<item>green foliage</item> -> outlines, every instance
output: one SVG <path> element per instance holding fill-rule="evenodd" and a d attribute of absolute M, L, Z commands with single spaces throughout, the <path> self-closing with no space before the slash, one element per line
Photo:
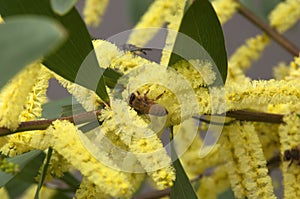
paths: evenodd
<path fill-rule="evenodd" d="M 0 71 L 1 75 L 0 84 L 0 88 L 4 86 L 10 78 L 11 78 L 20 70 L 25 66 L 36 60 L 40 58 L 51 51 L 59 45 L 66 37 L 66 33 L 63 27 L 54 20 L 44 17 L 38 17 L 40 18 L 29 16 L 25 17 L 24 16 L 20 17 L 11 17 L 7 18 L 4 24 L 0 24 L 0 41 L 1 45 L 0 52 Z"/>
<path fill-rule="evenodd" d="M 38 157 L 41 153 L 42 155 L 42 151 L 36 150 L 34 150 L 27 153 L 10 158 L 8 158 L 8 161 L 12 162 L 15 164 L 19 165 L 19 169 L 22 171 L 20 173 L 12 174 L 8 174 L 1 171 L 0 172 L 0 187 L 2 187 L 14 178 L 21 174 L 26 166 L 31 164 L 31 161 Z"/>
<path fill-rule="evenodd" d="M 215 63 L 219 71 L 223 81 L 223 84 L 226 80 L 227 74 L 227 56 L 224 39 L 222 28 L 217 16 L 212 6 L 208 0 L 195 0 L 192 4 L 188 9 L 185 14 L 181 23 L 179 31 L 180 32 L 190 37 L 199 43 L 209 54 Z M 180 40 L 180 37 L 176 42 L 174 46 L 175 52 L 180 50 L 177 49 L 182 49 L 181 51 L 184 51 L 190 48 L 185 45 L 185 41 Z M 169 64 L 170 65 L 181 59 L 178 55 L 172 54 Z M 191 59 L 197 59 L 201 58 L 203 52 L 195 52 L 197 57 L 191 57 Z M 194 48 L 189 51 L 193 52 Z"/>
<path fill-rule="evenodd" d="M 173 165 L 176 171 L 176 179 L 172 188 L 171 187 L 170 198 L 173 199 L 181 199 L 185 198 L 192 199 L 196 199 L 198 198 L 194 190 L 192 185 L 187 176 L 176 153 L 174 146 L 173 137 L 173 127 L 169 130 L 171 130 L 171 140 L 170 138 L 171 144 L 171 152 L 172 160 L 176 159 L 173 163 Z"/>
<path fill-rule="evenodd" d="M 42 106 L 43 110 L 42 111 L 42 117 L 44 118 L 51 119 L 60 117 L 62 113 L 62 107 L 67 105 L 72 104 L 72 96 L 70 96 L 59 100 L 51 101 L 47 103 Z"/>
<path fill-rule="evenodd" d="M 74 6 L 77 2 L 77 0 L 51 0 L 51 6 L 54 12 L 60 15 L 64 15 L 70 11 Z"/>
<path fill-rule="evenodd" d="M 135 24 L 139 21 L 142 16 L 147 10 L 150 5 L 153 1 L 154 0 L 142 0 L 144 1 L 138 0 L 129 0 L 128 6 L 131 20 L 133 24 Z"/>
<path fill-rule="evenodd" d="M 55 52 L 45 58 L 43 63 L 50 69 L 65 78 L 73 82 L 76 82 L 86 87 L 94 90 L 95 89 L 100 98 L 107 102 L 110 101 L 105 88 L 103 74 L 105 69 L 99 67 L 96 56 L 93 50 L 93 47 L 90 36 L 84 23 L 78 12 L 73 7 L 67 15 L 63 16 L 59 16 L 54 13 L 51 8 L 50 1 L 46 0 L 0 0 L 0 14 L 4 17 L 15 15 L 42 15 L 50 17 L 60 22 L 64 26 L 68 33 L 68 38 L 65 44 Z M 81 71 L 80 78 L 77 77 L 78 72 L 84 61 L 88 55 L 88 59 L 84 66 L 86 67 L 84 71 Z"/>

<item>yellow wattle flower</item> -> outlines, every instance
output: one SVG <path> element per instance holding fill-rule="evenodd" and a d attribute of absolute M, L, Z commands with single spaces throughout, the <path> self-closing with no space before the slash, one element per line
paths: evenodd
<path fill-rule="evenodd" d="M 20 117 L 19 117 L 23 110 L 23 107 L 26 106 L 28 93 L 30 93 L 40 70 L 40 63 L 35 63 L 30 65 L 25 68 L 20 72 L 1 90 L 0 95 L 0 127 L 6 127 L 14 131 L 18 126 L 20 122 Z"/>
<path fill-rule="evenodd" d="M 269 15 L 269 19 L 271 26 L 272 26 L 282 33 L 284 32 L 291 27 L 299 20 L 300 16 L 300 9 L 299 5 L 300 1 L 298 0 L 286 0 L 284 1 L 279 3 L 272 11 Z"/>
<path fill-rule="evenodd" d="M 150 6 L 146 12 L 135 26 L 133 31 L 129 37 L 127 43 L 133 44 L 137 46 L 141 47 L 148 43 L 152 39 L 159 29 L 158 28 L 162 28 L 166 23 L 172 24 L 171 27 L 176 29 L 178 25 L 178 21 L 173 20 L 178 20 L 182 17 L 183 9 L 186 0 L 180 0 L 182 1 L 174 0 L 155 0 Z M 146 28 L 156 28 L 158 29 L 144 29 Z"/>
<path fill-rule="evenodd" d="M 299 133 L 300 125 L 300 119 L 298 115 L 296 114 L 287 114 L 283 119 L 285 123 L 280 125 L 279 127 L 279 131 L 280 143 L 281 144 L 280 149 L 281 156 L 284 157 L 284 154 L 286 150 L 290 150 L 298 147 L 300 142 L 300 137 Z M 300 186 L 298 182 L 300 177 L 300 173 L 299 166 L 297 161 L 293 161 L 295 162 L 289 166 L 290 162 L 292 161 L 283 161 L 282 164 L 281 168 L 283 176 L 284 196 L 284 198 L 299 198 L 300 196 Z"/>
<path fill-rule="evenodd" d="M 114 197 L 119 197 L 130 196 L 133 191 L 130 184 L 128 183 L 128 179 L 126 174 L 119 171 L 113 169 L 105 165 L 93 156 L 88 150 L 95 150 L 95 153 L 99 153 L 100 156 L 102 156 L 102 161 L 110 161 L 104 152 L 99 151 L 84 135 L 81 135 L 81 132 L 71 123 L 67 121 L 62 121 L 56 120 L 45 132 L 52 137 L 48 141 L 53 148 L 59 153 L 72 165 L 76 168 L 92 183 L 99 187 L 104 193 Z"/>
<path fill-rule="evenodd" d="M 263 153 L 261 144 L 256 133 L 254 126 L 250 123 L 245 123 L 241 124 L 235 123 L 229 127 L 231 128 L 225 127 L 226 138 L 224 138 L 225 142 L 224 145 L 226 150 L 224 152 L 224 161 L 228 161 L 226 162 L 229 177 L 232 188 L 237 198 L 276 198 L 274 194 L 271 179 L 268 174 L 268 170 L 266 164 L 267 163 Z"/>
<path fill-rule="evenodd" d="M 201 198 L 217 199 L 220 193 L 221 193 L 227 190 L 230 186 L 230 185 L 227 172 L 226 171 L 227 168 L 223 165 L 221 165 L 216 168 L 210 176 L 205 176 L 200 179 L 200 185 L 197 191 L 197 195 Z"/>
<path fill-rule="evenodd" d="M 84 18 L 84 20 L 88 25 L 97 26 L 101 23 L 103 16 L 105 13 L 105 11 L 109 2 L 108 0 L 86 0 L 83 12 Z"/>
<path fill-rule="evenodd" d="M 236 13 L 238 5 L 235 0 L 214 0 L 212 3 L 213 6 L 222 25 L 223 24 L 225 23 Z"/>
<path fill-rule="evenodd" d="M 52 76 L 52 74 L 48 69 L 43 66 L 41 66 L 40 72 L 38 77 L 32 89 L 32 90 L 27 97 L 27 102 L 23 111 L 20 116 L 20 120 L 23 121 L 28 121 L 40 118 L 42 115 L 42 106 L 47 100 L 46 92 L 49 84 L 49 80 Z"/>
<path fill-rule="evenodd" d="M 262 34 L 246 40 L 245 44 L 238 48 L 231 57 L 230 56 L 228 67 L 229 65 L 229 73 L 228 77 L 231 78 L 227 81 L 234 81 L 239 82 L 241 83 L 245 81 L 245 73 L 244 75 L 245 70 L 249 68 L 252 62 L 258 59 L 261 55 L 266 46 L 269 44 L 269 38 L 266 34 Z"/>

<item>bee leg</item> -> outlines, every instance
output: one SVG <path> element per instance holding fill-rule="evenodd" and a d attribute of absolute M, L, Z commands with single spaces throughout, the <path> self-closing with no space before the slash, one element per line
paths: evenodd
<path fill-rule="evenodd" d="M 155 101 L 162 97 L 163 95 L 166 91 L 165 91 L 159 95 L 155 98 Z"/>
<path fill-rule="evenodd" d="M 292 165 L 293 161 L 293 159 L 292 159 L 288 166 L 289 167 Z"/>
<path fill-rule="evenodd" d="M 138 90 L 136 91 L 139 96 L 140 94 L 140 92 Z"/>
<path fill-rule="evenodd" d="M 149 93 L 150 89 L 149 89 L 144 93 L 144 97 L 145 96 Z"/>

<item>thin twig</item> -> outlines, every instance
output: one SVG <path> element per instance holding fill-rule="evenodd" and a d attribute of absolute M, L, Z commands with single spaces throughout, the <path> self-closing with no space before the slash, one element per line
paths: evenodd
<path fill-rule="evenodd" d="M 80 124 L 88 122 L 92 120 L 99 115 L 100 115 L 101 111 L 102 110 L 98 110 L 96 111 L 91 111 L 89 112 L 76 114 L 72 116 L 69 116 L 52 119 L 40 120 L 36 120 L 25 122 L 21 122 L 18 128 L 14 131 L 9 130 L 9 129 L 4 127 L 0 127 L 0 136 L 3 136 L 16 133 L 18 132 L 36 130 L 44 130 L 48 128 L 55 120 L 65 120 L 69 121 L 73 123 Z"/>
<path fill-rule="evenodd" d="M 238 10 L 241 15 L 242 15 L 254 24 L 261 29 L 267 34 L 275 41 L 284 48 L 290 53 L 294 56 L 299 56 L 299 52 L 300 52 L 299 48 L 297 47 L 276 30 L 272 28 L 261 20 L 261 19 L 254 14 L 248 9 L 240 3 L 237 1 L 239 3 Z"/>
<path fill-rule="evenodd" d="M 52 123 L 53 121 L 58 120 L 67 120 L 73 123 L 80 124 L 88 122 L 92 120 L 101 113 L 101 109 L 96 111 L 92 111 L 84 113 L 76 114 L 72 116 L 62 117 L 54 119 L 41 120 L 37 120 L 25 122 L 21 122 L 19 126 L 15 131 L 11 131 L 8 129 L 4 127 L 0 127 L 0 136 L 3 136 L 16 133 L 18 132 L 36 130 L 44 130 L 48 128 Z M 257 112 L 245 110 L 237 110 L 235 111 L 230 111 L 225 114 L 227 115 L 225 116 L 234 118 L 238 120 L 245 121 L 252 121 L 259 122 L 274 123 L 278 124 L 283 123 L 283 116 L 285 115 L 267 113 L 261 112 Z"/>

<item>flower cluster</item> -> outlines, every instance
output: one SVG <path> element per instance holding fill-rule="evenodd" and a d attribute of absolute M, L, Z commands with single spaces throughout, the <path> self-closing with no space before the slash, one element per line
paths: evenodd
<path fill-rule="evenodd" d="M 0 126 L 15 131 L 20 123 L 41 119 L 43 105 L 47 100 L 46 94 L 49 78 L 55 78 L 66 88 L 87 111 L 98 111 L 93 120 L 100 126 L 85 131 L 84 126 L 73 121 L 57 119 L 45 130 L 33 130 L 0 137 L 0 153 L 12 157 L 36 149 L 46 151 L 51 147 L 53 151 L 46 177 L 47 182 L 63 176 L 65 172 L 77 169 L 83 176 L 80 186 L 76 191 L 76 198 L 130 198 L 140 188 L 148 177 L 157 189 L 165 189 L 173 186 L 177 176 L 168 151 L 160 137 L 167 127 L 174 126 L 174 142 L 181 161 L 190 180 L 195 178 L 200 185 L 196 188 L 198 196 L 202 198 L 218 198 L 219 194 L 229 189 L 233 191 L 235 198 L 276 198 L 270 175 L 270 161 L 278 152 L 283 158 L 280 168 L 283 175 L 284 198 L 300 198 L 299 177 L 299 157 L 285 157 L 286 153 L 292 150 L 299 150 L 300 136 L 300 102 L 300 57 L 295 57 L 289 65 L 281 64 L 274 71 L 276 80 L 253 80 L 245 75 L 245 71 L 251 66 L 252 62 L 258 59 L 271 39 L 264 33 L 248 39 L 230 58 L 227 82 L 223 87 L 214 84 L 219 77 L 211 61 L 195 59 L 178 61 L 170 67 L 166 67 L 169 60 L 176 36 L 173 32 L 169 30 L 160 63 L 155 63 L 141 57 L 134 53 L 103 40 L 92 41 L 100 67 L 113 69 L 123 74 L 114 90 L 107 88 L 111 104 L 105 104 L 95 92 L 71 82 L 48 70 L 38 61 L 27 66 L 10 81 L 0 92 Z M 158 29 L 138 29 L 153 27 L 164 27 L 170 30 L 178 31 L 188 1 L 155 0 L 135 27 L 127 42 L 142 47 L 153 38 Z M 282 33 L 293 26 L 300 17 L 300 0 L 287 0 L 278 4 L 269 15 L 270 25 Z M 226 111 L 244 110 L 263 111 L 271 114 L 285 114 L 282 124 L 239 121 L 225 116 Z M 109 0 L 87 0 L 84 12 L 86 23 L 92 25 L 99 24 L 107 6 Z M 239 8 L 235 0 L 214 0 L 213 4 L 222 24 L 229 20 Z M 12 171 L 15 167 L 1 160 L 0 167 L 7 171 Z M 43 185 L 41 196 L 48 197 L 54 193 Z M 23 194 L 31 198 L 37 186 L 32 186 Z M 196 122 L 194 115 L 205 115 L 207 119 L 200 118 L 203 122 Z M 0 195 L 4 197 L 8 194 L 1 187 Z M 213 146 L 206 136 L 214 140 Z M 202 124 L 210 120 L 210 124 L 206 126 Z M 213 130 L 223 132 L 219 136 Z M 225 121 L 227 126 L 221 126 Z M 208 113 L 214 116 L 207 117 Z"/>

